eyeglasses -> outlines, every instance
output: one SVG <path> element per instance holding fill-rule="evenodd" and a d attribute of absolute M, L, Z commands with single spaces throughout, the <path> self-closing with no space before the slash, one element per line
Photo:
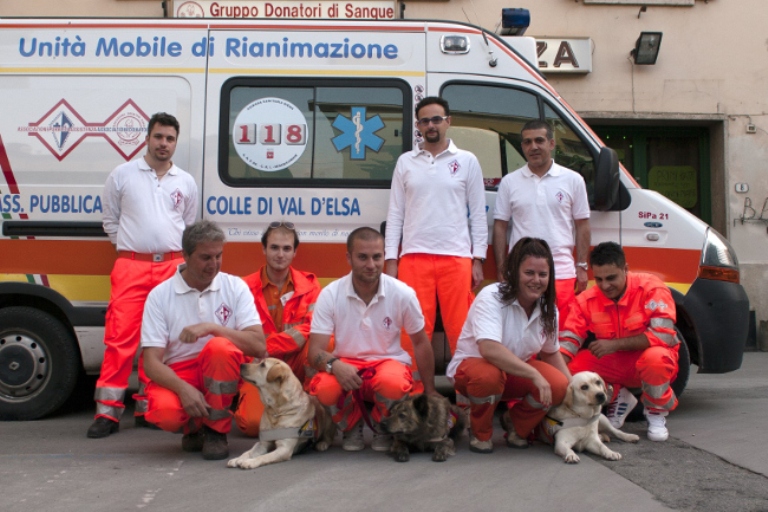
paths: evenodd
<path fill-rule="evenodd" d="M 294 232 L 295 228 L 295 227 L 294 223 L 285 221 L 275 221 L 270 223 L 268 226 L 271 229 L 276 229 L 282 227 L 284 227 Z"/>
<path fill-rule="evenodd" d="M 440 125 L 445 120 L 447 120 L 448 116 L 435 116 L 430 118 L 426 117 L 417 120 L 417 125 L 427 126 L 430 122 L 434 125 Z"/>

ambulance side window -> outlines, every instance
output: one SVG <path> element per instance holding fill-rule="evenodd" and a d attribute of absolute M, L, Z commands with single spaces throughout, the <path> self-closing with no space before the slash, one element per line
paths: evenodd
<path fill-rule="evenodd" d="M 595 161 L 591 151 L 571 128 L 550 106 L 545 104 L 544 109 L 545 120 L 553 126 L 554 137 L 556 142 L 554 158 L 557 163 L 581 174 L 586 183 L 589 200 L 592 205 L 594 191 L 595 169 Z"/>
<path fill-rule="evenodd" d="M 259 79 L 237 78 L 226 82 L 222 89 L 222 118 L 220 122 L 219 171 L 222 181 L 233 186 L 348 187 L 389 188 L 397 157 L 409 148 L 412 138 L 411 87 L 400 80 L 349 80 Z"/>

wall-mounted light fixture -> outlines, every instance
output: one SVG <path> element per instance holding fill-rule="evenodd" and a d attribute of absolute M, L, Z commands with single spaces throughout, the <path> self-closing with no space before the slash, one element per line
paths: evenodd
<path fill-rule="evenodd" d="M 641 32 L 634 49 L 629 53 L 633 58 L 635 64 L 640 65 L 654 65 L 658 57 L 662 36 L 662 32 Z"/>

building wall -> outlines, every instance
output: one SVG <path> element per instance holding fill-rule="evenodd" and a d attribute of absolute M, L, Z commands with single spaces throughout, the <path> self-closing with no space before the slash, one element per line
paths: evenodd
<path fill-rule="evenodd" d="M 757 320 L 768 320 L 768 294 L 761 291 L 768 275 L 768 142 L 768 10 L 764 0 L 698 0 L 690 7 L 648 6 L 643 13 L 639 5 L 585 5 L 582 0 L 516 0 L 511 6 L 507 0 L 406 0 L 405 17 L 410 18 L 436 18 L 466 21 L 492 30 L 499 24 L 502 7 L 522 7 L 531 10 L 531 25 L 526 35 L 537 37 L 589 37 L 594 41 L 593 72 L 585 75 L 547 75 L 550 82 L 574 108 L 590 121 L 619 120 L 626 123 L 705 125 L 710 129 L 712 224 L 729 239 L 739 256 L 744 284 L 756 313 Z M 3 0 L 1 15 L 6 16 L 67 16 L 162 17 L 163 12 L 161 0 Z M 634 66 L 628 55 L 641 31 L 662 31 L 663 35 L 658 63 L 652 66 Z M 736 193 L 736 183 L 747 183 L 749 193 Z M 747 133 L 747 125 L 754 125 L 754 133 Z M 741 223 L 744 215 L 754 218 Z"/>

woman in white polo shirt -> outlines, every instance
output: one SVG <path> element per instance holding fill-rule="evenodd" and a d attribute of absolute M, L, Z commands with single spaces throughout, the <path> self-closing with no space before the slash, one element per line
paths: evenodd
<path fill-rule="evenodd" d="M 570 374 L 559 351 L 554 266 L 552 254 L 548 245 L 544 240 L 526 237 L 519 240 L 509 254 L 505 264 L 504 281 L 486 287 L 478 295 L 472 305 L 460 336 L 456 352 L 446 372 L 458 392 L 470 398 L 471 452 L 490 453 L 493 449 L 492 437 L 494 412 L 499 401 L 520 400 L 505 415 L 503 423 L 507 431 L 507 444 L 512 447 L 527 448 L 527 436 L 541 420 L 551 406 L 560 404 L 564 397 Z"/>

